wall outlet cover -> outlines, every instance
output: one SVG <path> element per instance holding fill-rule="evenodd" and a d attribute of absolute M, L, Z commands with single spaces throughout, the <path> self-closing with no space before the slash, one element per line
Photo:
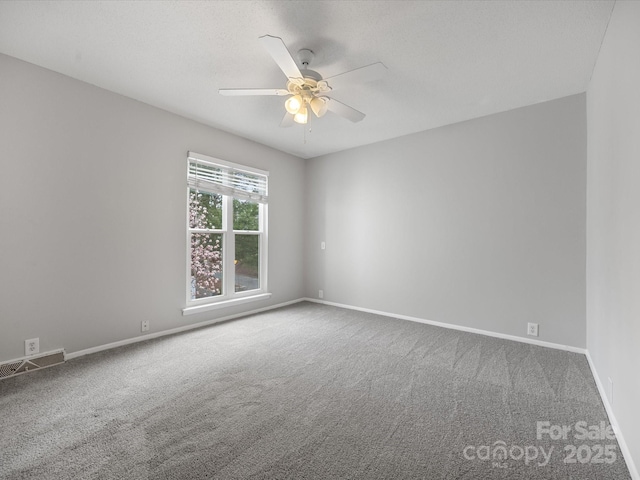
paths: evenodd
<path fill-rule="evenodd" d="M 35 338 L 31 339 L 25 340 L 25 355 L 28 356 L 33 355 L 39 353 L 39 338 Z"/>
<path fill-rule="evenodd" d="M 536 323 L 528 323 L 527 334 L 531 336 L 538 336 L 538 324 Z"/>

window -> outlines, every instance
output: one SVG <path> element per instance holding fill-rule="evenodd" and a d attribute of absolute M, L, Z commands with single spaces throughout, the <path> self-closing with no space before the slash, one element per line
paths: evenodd
<path fill-rule="evenodd" d="M 268 172 L 238 165 L 202 155 L 189 152 L 187 179 L 188 186 L 187 265 L 187 306 L 182 313 L 194 313 L 227 304 L 263 298 L 267 295 L 267 188 Z"/>

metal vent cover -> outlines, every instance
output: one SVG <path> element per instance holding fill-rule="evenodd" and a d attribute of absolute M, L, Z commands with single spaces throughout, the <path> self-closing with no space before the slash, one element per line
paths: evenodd
<path fill-rule="evenodd" d="M 65 361 L 64 354 L 64 350 L 51 352 L 35 357 L 31 357 L 19 360 L 14 360 L 6 363 L 0 364 L 0 380 L 6 378 L 39 369 L 44 368 L 62 363 Z"/>

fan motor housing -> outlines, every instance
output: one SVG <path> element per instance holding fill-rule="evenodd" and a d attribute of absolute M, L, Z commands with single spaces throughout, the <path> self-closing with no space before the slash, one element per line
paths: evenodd
<path fill-rule="evenodd" d="M 317 72 L 312 70 L 306 69 L 302 69 L 301 72 L 305 80 L 310 79 L 314 80 L 316 82 L 322 80 L 322 76 Z"/>

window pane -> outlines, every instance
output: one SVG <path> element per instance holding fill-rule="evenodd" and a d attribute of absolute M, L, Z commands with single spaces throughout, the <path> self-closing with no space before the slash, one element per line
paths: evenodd
<path fill-rule="evenodd" d="M 260 288 L 259 281 L 259 235 L 241 235 L 235 234 L 235 252 L 236 256 L 235 263 L 235 291 L 238 292 L 248 290 L 252 290 Z"/>
<path fill-rule="evenodd" d="M 222 234 L 191 234 L 191 300 L 195 299 L 216 296 L 222 294 Z"/>
<path fill-rule="evenodd" d="M 196 191 L 190 188 L 189 217 L 189 228 L 216 229 L 222 229 L 222 195 Z"/>
<path fill-rule="evenodd" d="M 259 231 L 259 204 L 250 201 L 234 199 L 233 202 L 233 230 Z"/>

